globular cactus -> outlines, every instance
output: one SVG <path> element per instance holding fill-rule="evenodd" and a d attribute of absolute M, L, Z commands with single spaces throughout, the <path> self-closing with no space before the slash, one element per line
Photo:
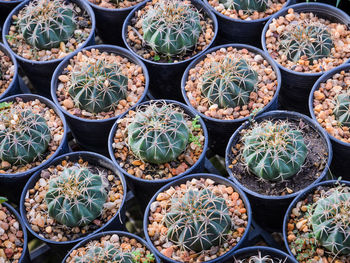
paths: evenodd
<path fill-rule="evenodd" d="M 0 104 L 0 160 L 8 162 L 13 165 L 22 165 L 40 160 L 43 154 L 47 151 L 49 143 L 51 140 L 51 133 L 46 121 L 43 117 L 38 114 L 32 112 L 30 109 L 22 108 L 11 103 L 5 103 Z"/>
<path fill-rule="evenodd" d="M 182 198 L 173 198 L 172 201 L 169 212 L 166 213 L 164 221 L 168 229 L 167 238 L 184 249 L 199 252 L 209 249 L 214 246 L 221 246 L 225 241 L 227 236 L 231 230 L 232 223 L 228 208 L 224 199 L 215 195 L 214 193 L 207 189 L 197 191 L 189 189 Z"/>
<path fill-rule="evenodd" d="M 116 64 L 109 63 L 104 60 L 97 60 L 96 62 L 87 64 L 78 71 L 73 71 L 71 74 L 71 85 L 68 91 L 72 98 L 76 106 L 89 112 L 93 113 L 108 112 L 116 109 L 120 100 L 125 99 L 127 95 L 128 81 L 128 77 L 124 75 Z"/>
<path fill-rule="evenodd" d="M 193 49 L 197 43 L 197 41 L 202 30 L 200 23 L 200 15 L 198 10 L 193 5 L 186 1 L 178 0 L 159 0 L 154 6 L 150 8 L 144 16 L 142 21 L 143 37 L 144 41 L 158 54 L 164 56 L 171 57 L 184 54 Z"/>
<path fill-rule="evenodd" d="M 188 143 L 190 134 L 190 130 L 187 125 L 184 112 L 177 106 L 173 104 L 159 103 L 155 102 L 150 104 L 145 107 L 140 107 L 136 110 L 136 114 L 132 122 L 127 126 L 128 136 L 128 143 L 133 153 L 140 159 L 150 163 L 159 164 L 175 160 L 185 149 Z"/>
<path fill-rule="evenodd" d="M 223 4 L 226 9 L 231 9 L 231 10 L 235 9 L 236 10 L 240 10 L 252 12 L 256 11 L 261 12 L 263 12 L 268 8 L 269 0 L 219 0 L 219 3 Z"/>
<path fill-rule="evenodd" d="M 294 25 L 292 24 L 290 29 L 284 31 L 281 35 L 280 40 L 280 44 L 279 49 L 287 56 L 288 60 L 296 63 L 303 57 L 309 61 L 312 65 L 314 60 L 322 59 L 331 55 L 331 50 L 334 46 L 333 44 L 332 37 L 325 25 L 319 23 L 303 22 L 300 22 Z"/>
<path fill-rule="evenodd" d="M 45 197 L 48 209 L 49 215 L 60 223 L 69 227 L 82 226 L 88 224 L 99 216 L 102 212 L 104 204 L 107 198 L 106 184 L 105 180 L 101 174 L 95 174 L 85 167 L 78 167 L 74 166 L 69 168 L 65 168 L 59 176 L 50 180 L 49 185 L 49 189 Z"/>
<path fill-rule="evenodd" d="M 283 263 L 287 262 L 287 258 L 283 259 L 275 258 L 269 255 L 262 256 L 261 252 L 259 251 L 258 250 L 258 255 L 255 255 L 250 257 L 246 259 L 240 260 L 235 260 L 234 263 Z"/>
<path fill-rule="evenodd" d="M 250 171 L 260 178 L 267 180 L 275 181 L 288 179 L 299 171 L 305 161 L 307 154 L 307 150 L 302 133 L 295 128 L 290 127 L 287 121 L 275 121 L 277 122 L 267 121 L 256 125 L 251 130 L 243 135 L 243 140 L 244 144 L 243 149 L 243 154 L 244 160 Z"/>
<path fill-rule="evenodd" d="M 63 0 L 33 0 L 21 10 L 18 22 L 17 23 L 26 42 L 32 47 L 41 50 L 47 50 L 59 47 L 61 42 L 66 43 L 72 36 L 76 27 L 75 15 L 71 7 L 68 7 Z"/>
<path fill-rule="evenodd" d="M 337 121 L 343 126 L 345 126 L 350 127 L 350 93 L 340 93 L 336 98 L 336 106 L 334 110 L 334 114 Z"/>
<path fill-rule="evenodd" d="M 248 104 L 251 92 L 256 90 L 256 85 L 258 81 L 258 76 L 257 72 L 250 68 L 250 67 L 244 59 L 234 59 L 226 57 L 218 62 L 212 62 L 206 70 L 202 77 L 202 85 L 201 90 L 203 95 L 208 98 L 209 102 L 212 104 L 217 104 L 219 108 L 234 107 Z"/>
<path fill-rule="evenodd" d="M 320 245 L 335 255 L 350 255 L 350 190 L 347 186 L 348 190 L 347 193 L 340 188 L 335 188 L 331 189 L 315 203 L 313 208 L 311 210 L 311 223 L 314 236 Z"/>

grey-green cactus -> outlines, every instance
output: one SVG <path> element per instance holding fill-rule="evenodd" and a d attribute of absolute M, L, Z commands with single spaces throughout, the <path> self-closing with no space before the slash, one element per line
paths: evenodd
<path fill-rule="evenodd" d="M 348 93 L 342 93 L 336 96 L 336 106 L 334 110 L 334 114 L 337 121 L 343 126 L 345 126 L 350 127 L 350 94 Z"/>
<path fill-rule="evenodd" d="M 67 6 L 63 0 L 32 0 L 20 12 L 19 19 L 17 22 L 21 33 L 28 44 L 35 49 L 46 50 L 59 47 L 61 42 L 66 43 L 72 36 L 76 28 L 75 15 L 74 11 L 68 6 Z"/>
<path fill-rule="evenodd" d="M 148 105 L 137 108 L 135 115 L 127 128 L 128 134 L 128 143 L 133 153 L 139 158 L 147 162 L 157 164 L 165 163 L 176 159 L 185 149 L 188 143 L 190 131 L 186 121 L 184 112 L 177 106 L 173 104 L 160 103 L 156 102 L 152 102 Z"/>
<path fill-rule="evenodd" d="M 219 3 L 225 5 L 223 6 L 227 9 L 236 10 L 240 10 L 252 12 L 256 11 L 260 12 L 264 12 L 268 7 L 269 0 L 219 0 Z"/>
<path fill-rule="evenodd" d="M 182 198 L 173 198 L 171 204 L 169 212 L 166 213 L 165 218 L 165 223 L 168 228 L 168 239 L 184 249 L 199 252 L 209 249 L 214 246 L 219 246 L 223 244 L 231 230 L 232 225 L 233 225 L 226 202 L 222 197 L 218 197 L 214 193 L 207 189 L 197 191 L 189 189 Z"/>
<path fill-rule="evenodd" d="M 45 197 L 48 209 L 49 215 L 62 224 L 70 227 L 81 226 L 88 224 L 99 216 L 102 212 L 104 204 L 107 198 L 107 195 L 105 179 L 102 175 L 92 173 L 87 167 L 74 167 L 64 169 L 60 175 L 50 180 L 49 185 L 49 189 Z"/>
<path fill-rule="evenodd" d="M 202 85 L 201 90 L 203 95 L 208 99 L 211 104 L 217 104 L 219 108 L 234 107 L 248 104 L 251 92 L 256 91 L 256 85 L 258 81 L 258 73 L 251 68 L 244 59 L 232 59 L 227 57 L 218 62 L 212 62 L 205 70 L 205 72 L 201 78 L 202 80 Z"/>
<path fill-rule="evenodd" d="M 124 75 L 116 64 L 109 63 L 105 60 L 98 60 L 92 64 L 90 63 L 85 65 L 78 71 L 73 71 L 71 74 L 71 85 L 68 91 L 76 106 L 91 113 L 96 113 L 112 111 L 116 109 L 120 100 L 125 99 L 127 95 L 128 81 L 128 77 Z"/>
<path fill-rule="evenodd" d="M 13 165 L 22 165 L 36 161 L 41 160 L 43 154 L 47 151 L 49 143 L 51 140 L 51 133 L 46 121 L 41 115 L 32 112 L 32 110 L 28 108 L 23 108 L 11 103 L 4 102 L 0 104 L 0 160 L 8 162 Z"/>
<path fill-rule="evenodd" d="M 153 51 L 162 56 L 172 57 L 185 54 L 189 51 L 193 50 L 196 45 L 202 29 L 200 23 L 200 15 L 198 10 L 189 2 L 180 0 L 159 0 L 154 6 L 148 9 L 142 20 L 143 38 L 149 47 L 150 46 Z"/>
<path fill-rule="evenodd" d="M 235 259 L 234 263 L 286 263 L 288 259 L 286 258 L 281 259 L 279 258 L 273 257 L 269 255 L 262 256 L 261 251 L 258 251 L 258 255 L 255 255 L 245 259 L 241 259 L 239 260 Z"/>
<path fill-rule="evenodd" d="M 291 127 L 287 121 L 267 121 L 260 123 L 256 123 L 252 129 L 243 135 L 243 158 L 250 171 L 260 178 L 273 181 L 284 180 L 289 178 L 299 172 L 307 156 L 307 148 L 301 131 Z"/>

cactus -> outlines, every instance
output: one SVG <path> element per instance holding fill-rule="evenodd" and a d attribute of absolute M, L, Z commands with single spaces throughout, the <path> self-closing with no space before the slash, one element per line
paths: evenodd
<path fill-rule="evenodd" d="M 285 30 L 281 35 L 280 40 L 280 44 L 279 48 L 287 57 L 291 62 L 297 63 L 300 59 L 305 57 L 312 65 L 313 61 L 327 57 L 331 55 L 331 50 L 334 46 L 333 44 L 332 37 L 328 30 L 326 26 L 320 23 L 315 23 L 307 22 L 303 21 L 291 26 L 290 30 Z"/>
<path fill-rule="evenodd" d="M 234 10 L 232 9 L 238 10 L 242 10 L 252 12 L 256 11 L 260 12 L 264 12 L 268 7 L 269 0 L 219 0 L 219 3 L 224 5 L 223 6 L 227 9 L 229 9 Z"/>
<path fill-rule="evenodd" d="M 71 74 L 71 85 L 68 91 L 76 106 L 89 112 L 93 113 L 106 112 L 115 110 L 120 100 L 125 99 L 127 95 L 128 81 L 127 76 L 123 75 L 121 71 L 117 65 L 109 63 L 105 60 L 98 60 L 92 64 L 90 63 L 85 65 L 78 71 L 73 71 Z"/>
<path fill-rule="evenodd" d="M 243 157 L 250 171 L 260 178 L 267 180 L 275 181 L 288 179 L 299 171 L 305 160 L 307 155 L 307 149 L 301 131 L 293 128 L 285 121 L 279 121 L 275 122 L 269 121 L 268 121 L 255 125 L 252 130 L 244 134 L 243 139 L 244 144 L 243 151 Z"/>
<path fill-rule="evenodd" d="M 144 16 L 142 21 L 143 37 L 144 41 L 152 48 L 152 50 L 161 55 L 169 57 L 173 57 L 177 55 L 182 55 L 193 49 L 195 46 L 202 30 L 200 23 L 200 15 L 197 9 L 191 4 L 185 1 L 179 0 L 159 0 L 154 6 L 150 8 Z"/>
<path fill-rule="evenodd" d="M 8 162 L 13 165 L 22 165 L 40 160 L 42 156 L 47 150 L 49 143 L 51 140 L 51 134 L 46 121 L 43 117 L 33 112 L 29 109 L 22 108 L 11 103 L 4 102 L 0 104 L 0 160 Z"/>
<path fill-rule="evenodd" d="M 262 256 L 260 251 L 258 251 L 258 255 L 255 255 L 248 258 L 249 259 L 237 260 L 235 259 L 234 263 L 285 263 L 287 262 L 287 258 L 283 259 L 275 258 L 269 255 Z"/>
<path fill-rule="evenodd" d="M 150 104 L 145 107 L 140 107 L 136 110 L 136 114 L 132 122 L 127 126 L 128 136 L 128 143 L 133 153 L 140 159 L 150 163 L 159 164 L 168 162 L 176 159 L 185 149 L 188 143 L 190 132 L 186 122 L 184 112 L 177 106 L 173 104 L 159 103 L 155 102 Z"/>
<path fill-rule="evenodd" d="M 350 94 L 348 93 L 340 93 L 336 98 L 336 106 L 334 110 L 334 114 L 337 121 L 343 126 L 346 125 L 344 126 L 350 127 Z"/>
<path fill-rule="evenodd" d="M 75 20 L 75 15 L 71 7 L 67 6 L 63 0 L 33 0 L 20 11 L 19 18 L 17 24 L 26 42 L 32 47 L 41 50 L 47 50 L 59 47 L 61 42 L 66 43 L 72 36 L 76 27 Z"/>
<path fill-rule="evenodd" d="M 247 105 L 249 101 L 250 93 L 256 90 L 256 84 L 258 81 L 258 75 L 256 71 L 252 70 L 244 59 L 233 59 L 226 57 L 224 59 L 218 62 L 212 62 L 206 70 L 202 77 L 202 88 L 201 88 L 203 95 L 207 97 L 210 103 L 217 104 L 219 108 L 233 107 Z"/>
<path fill-rule="evenodd" d="M 107 198 L 106 185 L 102 174 L 94 174 L 87 168 L 74 166 L 70 168 L 65 168 L 59 176 L 50 180 L 49 185 L 49 189 L 46 194 L 45 198 L 50 216 L 60 223 L 69 227 L 82 226 L 88 224 L 99 216 L 102 212 L 103 206 Z"/>
<path fill-rule="evenodd" d="M 343 188 L 341 187 L 330 189 L 330 190 L 315 203 L 314 204 L 311 210 L 311 222 L 313 233 L 318 243 L 333 254 L 336 255 L 350 255 L 350 188 L 348 187 Z M 343 191 L 347 188 L 347 192 Z"/>
<path fill-rule="evenodd" d="M 181 248 L 198 252 L 209 249 L 213 246 L 218 246 L 222 245 L 230 231 L 232 226 L 232 222 L 226 202 L 223 198 L 217 196 L 207 189 L 196 191 L 191 189 L 186 192 L 182 198 L 173 198 L 171 204 L 170 210 L 166 213 L 164 221 L 168 228 L 168 232 L 167 236 L 169 240 L 180 246 Z"/>

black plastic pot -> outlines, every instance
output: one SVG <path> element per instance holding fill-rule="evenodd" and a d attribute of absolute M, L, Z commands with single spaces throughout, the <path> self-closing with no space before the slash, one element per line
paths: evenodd
<path fill-rule="evenodd" d="M 327 133 L 331 141 L 333 148 L 333 153 L 334 157 L 331 166 L 331 171 L 337 176 L 341 176 L 345 180 L 350 180 L 350 176 L 349 172 L 350 166 L 350 144 L 342 141 Z M 319 89 L 321 83 L 325 82 L 329 79 L 334 75 L 344 70 L 349 72 L 350 68 L 350 64 L 344 64 L 327 72 L 320 77 L 316 82 L 313 87 L 310 93 L 308 103 L 309 107 L 309 111 L 312 118 L 318 123 L 313 109 L 314 92 Z M 319 125 L 321 129 L 325 129 Z"/>
<path fill-rule="evenodd" d="M 294 199 L 289 206 L 288 209 L 285 214 L 283 222 L 283 237 L 285 246 L 288 252 L 292 257 L 292 258 L 296 260 L 289 246 L 287 238 L 288 234 L 287 233 L 287 228 L 289 219 L 292 212 L 292 209 L 296 206 L 298 202 L 304 199 L 315 190 L 320 186 L 330 186 L 334 185 L 338 182 L 347 186 L 350 186 L 350 182 L 348 181 L 344 181 L 328 180 L 330 181 L 326 181 L 315 184 L 310 186 L 303 191 L 297 196 Z"/>
<path fill-rule="evenodd" d="M 145 59 L 141 56 L 134 52 L 127 42 L 127 29 L 129 24 L 131 20 L 135 15 L 135 13 L 142 9 L 146 4 L 152 0 L 149 0 L 139 5 L 127 16 L 123 25 L 122 33 L 122 37 L 125 45 L 128 49 L 145 63 L 148 69 L 150 77 L 150 92 L 153 97 L 157 99 L 171 99 L 183 102 L 183 100 L 180 87 L 181 83 L 181 78 L 187 66 L 189 65 L 190 61 L 194 59 L 210 48 L 210 47 L 214 42 L 216 38 L 218 27 L 217 20 L 215 16 L 205 4 L 200 0 L 191 0 L 191 3 L 213 21 L 214 30 L 215 34 L 210 44 L 203 50 L 190 58 L 189 59 L 174 63 L 160 63 Z"/>
<path fill-rule="evenodd" d="M 22 192 L 19 206 L 22 219 L 27 228 L 34 237 L 46 243 L 58 257 L 63 258 L 72 247 L 83 240 L 99 232 L 106 230 L 111 230 L 124 229 L 125 215 L 126 208 L 125 203 L 127 191 L 127 187 L 123 175 L 119 173 L 112 161 L 105 157 L 96 153 L 90 152 L 71 152 L 58 157 L 49 164 L 45 165 L 42 169 L 38 171 L 29 179 Z M 114 174 L 118 175 L 123 186 L 124 192 L 122 202 L 118 211 L 108 222 L 92 233 L 74 240 L 71 240 L 59 242 L 46 239 L 32 229 L 26 215 L 27 213 L 24 204 L 25 198 L 29 189 L 33 188 L 38 180 L 40 179 L 41 171 L 53 165 L 58 165 L 64 160 L 76 162 L 80 159 L 82 159 L 89 162 L 89 164 L 96 165 L 111 170 Z"/>
<path fill-rule="evenodd" d="M 15 8 L 20 2 L 21 4 L 22 0 L 14 0 L 8 1 L 0 0 L 0 27 L 1 27 L 3 23 L 6 19 L 8 15 L 14 7 Z"/>
<path fill-rule="evenodd" d="M 255 47 L 243 44 L 227 44 L 212 48 L 203 54 L 193 61 L 191 63 L 186 69 L 183 75 L 181 83 L 181 87 L 182 95 L 187 105 L 199 115 L 203 118 L 207 126 L 209 133 L 209 146 L 212 151 L 217 154 L 224 156 L 226 147 L 230 137 L 235 130 L 243 123 L 250 118 L 249 116 L 244 118 L 232 120 L 222 120 L 210 117 L 203 114 L 198 111 L 192 106 L 188 97 L 186 93 L 185 88 L 189 73 L 189 71 L 193 68 L 209 54 L 218 50 L 222 48 L 233 47 L 238 49 L 242 49 L 244 48 L 252 52 L 260 55 L 269 62 L 277 76 L 278 85 L 273 98 L 258 114 L 269 111 L 277 109 L 278 105 L 278 96 L 281 86 L 282 81 L 280 71 L 273 59 L 268 56 L 261 50 Z"/>
<path fill-rule="evenodd" d="M 146 207 L 149 201 L 158 189 L 170 182 L 189 174 L 203 171 L 204 167 L 205 157 L 208 146 L 208 135 L 207 130 L 205 124 L 200 117 L 200 125 L 204 132 L 205 140 L 202 153 L 200 157 L 195 164 L 183 173 L 174 177 L 168 179 L 154 180 L 148 180 L 140 178 L 130 174 L 120 166 L 114 155 L 114 150 L 112 145 L 114 141 L 114 137 L 117 129 L 119 120 L 124 118 L 128 111 L 121 116 L 113 126 L 110 133 L 108 141 L 108 145 L 109 153 L 110 157 L 119 170 L 123 173 L 127 180 L 128 185 L 131 189 L 143 209 Z M 185 105 L 179 102 L 170 100 L 164 100 L 168 103 L 173 103 L 180 106 L 184 111 L 185 113 L 194 118 L 197 114 L 194 112 Z M 146 101 L 138 106 L 150 104 L 155 101 Z M 134 107 L 129 110 L 135 110 L 136 107 Z M 159 102 L 163 102 L 160 99 Z"/>
<path fill-rule="evenodd" d="M 219 24 L 218 39 L 219 43 L 239 43 L 252 45 L 261 48 L 261 33 L 263 29 L 265 24 L 271 16 L 264 18 L 254 20 L 250 20 L 234 19 L 222 14 L 215 9 L 208 1 L 209 0 L 204 0 L 205 3 L 216 16 Z M 285 4 L 282 9 L 274 14 L 280 15 L 286 7 L 294 3 L 295 0 L 288 0 Z"/>
<path fill-rule="evenodd" d="M 18 222 L 23 233 L 23 237 L 24 241 L 23 246 L 23 250 L 21 256 L 18 261 L 20 262 L 18 263 L 29 263 L 31 262 L 30 259 L 28 247 L 28 237 L 27 233 L 26 228 L 19 213 L 18 213 L 16 209 L 15 209 L 9 204 L 5 202 L 6 203 L 2 203 L 2 206 L 6 207 L 16 218 Z"/>
<path fill-rule="evenodd" d="M 232 170 L 228 168 L 231 163 L 232 148 L 240 140 L 240 133 L 243 129 L 247 129 L 251 124 L 248 120 L 238 129 L 235 132 L 232 136 L 227 146 L 226 151 L 225 164 L 231 180 L 236 184 L 247 194 L 253 209 L 253 215 L 257 223 L 266 229 L 280 231 L 282 226 L 284 214 L 294 197 L 298 195 L 303 190 L 282 196 L 272 196 L 260 194 L 253 191 L 244 185 L 240 183 L 240 181 L 234 177 Z M 321 181 L 326 177 L 332 158 L 332 149 L 330 141 L 325 131 L 321 129 L 315 121 L 308 117 L 297 112 L 279 111 L 270 111 L 272 112 L 265 113 L 255 118 L 255 121 L 258 123 L 268 119 L 276 120 L 282 120 L 286 119 L 298 121 L 302 119 L 304 123 L 312 128 L 319 134 L 323 141 L 327 145 L 328 151 L 328 158 L 326 166 L 317 179 L 310 185 L 313 185 Z"/>
<path fill-rule="evenodd" d="M 155 257 L 156 263 L 160 263 L 160 261 L 149 244 L 143 239 L 135 235 L 128 232 L 120 231 L 106 231 L 108 232 L 103 232 L 96 234 L 92 235 L 88 238 L 87 238 L 80 242 L 71 249 L 63 260 L 62 263 L 66 263 L 66 261 L 71 253 L 75 250 L 86 245 L 87 244 L 91 241 L 94 240 L 98 240 L 102 237 L 107 235 L 111 235 L 116 234 L 119 236 L 126 236 L 132 239 L 135 239 L 140 243 L 147 247 L 146 248 L 152 252 Z"/>
<path fill-rule="evenodd" d="M 110 130 L 116 120 L 120 115 L 108 119 L 98 120 L 94 120 L 78 117 L 70 113 L 64 109 L 62 107 L 57 99 L 56 90 L 58 86 L 58 78 L 69 63 L 71 58 L 76 55 L 76 53 L 68 56 L 61 62 L 54 72 L 51 83 L 51 95 L 55 103 L 64 114 L 66 118 L 73 135 L 77 141 L 84 149 L 100 153 L 108 156 L 108 152 L 107 143 Z M 101 51 L 117 54 L 142 67 L 143 73 L 145 77 L 145 88 L 144 93 L 139 100 L 137 104 L 145 100 L 145 97 L 148 90 L 149 78 L 147 69 L 143 62 L 126 49 L 120 47 L 109 45 L 94 45 L 83 49 L 86 50 L 97 49 Z"/>
<path fill-rule="evenodd" d="M 160 253 L 154 245 L 149 236 L 148 233 L 149 213 L 151 205 L 156 199 L 156 198 L 160 193 L 165 191 L 171 187 L 180 186 L 178 185 L 183 184 L 195 178 L 205 178 L 213 180 L 215 183 L 222 184 L 227 186 L 231 186 L 239 195 L 243 202 L 247 211 L 248 218 L 248 222 L 244 233 L 237 245 L 229 251 L 223 255 L 212 260 L 204 261 L 206 263 L 210 263 L 223 262 L 231 257 L 234 252 L 240 247 L 247 237 L 251 226 L 252 217 L 252 213 L 249 201 L 247 197 L 243 191 L 233 183 L 229 180 L 221 176 L 212 174 L 202 173 L 198 173 L 196 174 L 192 174 L 178 179 L 165 185 L 156 192 L 153 197 L 150 201 L 145 211 L 143 222 L 143 226 L 145 237 L 148 243 L 151 247 L 162 260 L 167 263 L 181 263 L 178 261 L 176 261 L 169 258 Z"/>
<path fill-rule="evenodd" d="M 15 95 L 4 99 L 0 101 L 0 102 L 9 101 L 7 102 L 13 101 L 17 98 L 21 98 L 24 102 L 31 101 L 37 99 L 41 102 L 45 104 L 55 111 L 55 112 L 61 119 L 63 124 L 64 132 L 61 143 L 54 154 L 47 160 L 39 165 L 28 170 L 24 172 L 20 172 L 12 174 L 4 174 L 0 173 L 0 192 L 6 196 L 10 200 L 15 203 L 19 203 L 20 195 L 24 186 L 27 182 L 30 176 L 35 172 L 42 169 L 42 167 L 52 162 L 54 158 L 69 151 L 68 145 L 67 134 L 67 125 L 65 119 L 63 115 L 55 105 L 54 103 L 47 99 L 38 95 L 30 94 L 22 94 L 20 95 Z"/>
<path fill-rule="evenodd" d="M 283 109 L 297 111 L 302 113 L 308 115 L 307 99 L 311 89 L 315 82 L 323 73 L 305 73 L 293 71 L 277 63 L 281 71 L 282 79 L 282 87 L 280 93 L 279 101 Z M 333 6 L 325 4 L 311 2 L 309 3 L 302 3 L 290 6 L 288 7 L 294 9 L 296 13 L 305 12 L 312 12 L 318 17 L 326 19 L 332 22 L 335 22 L 347 25 L 349 28 L 350 22 L 350 17 L 343 11 Z M 284 9 L 281 13 L 274 15 L 266 24 L 263 30 L 261 38 L 263 48 L 267 55 L 268 51 L 266 47 L 266 33 L 272 20 L 280 16 L 284 16 L 288 13 L 288 9 Z"/>
<path fill-rule="evenodd" d="M 18 69 L 18 65 L 16 60 L 12 53 L 8 50 L 8 48 L 1 43 L 0 44 L 0 50 L 6 55 L 10 58 L 14 66 L 14 75 L 12 80 L 8 88 L 1 94 L 0 95 L 0 100 L 6 97 L 17 94 L 22 93 L 20 87 Z M 0 3 L 0 9 L 1 7 L 1 1 Z"/>
<path fill-rule="evenodd" d="M 41 95 L 50 98 L 50 83 L 52 75 L 55 69 L 58 65 L 64 58 L 51 60 L 47 61 L 37 61 L 25 59 L 14 52 L 9 45 L 6 38 L 12 23 L 12 16 L 17 15 L 22 8 L 27 5 L 32 0 L 26 0 L 21 4 L 16 7 L 9 15 L 4 24 L 2 35 L 2 40 L 5 45 L 15 56 L 24 72 L 27 76 L 37 92 Z M 79 52 L 83 47 L 95 44 L 95 17 L 93 11 L 89 5 L 85 1 L 81 0 L 68 0 L 76 4 L 81 8 L 87 11 L 90 17 L 92 29 L 89 36 L 74 53 Z"/>

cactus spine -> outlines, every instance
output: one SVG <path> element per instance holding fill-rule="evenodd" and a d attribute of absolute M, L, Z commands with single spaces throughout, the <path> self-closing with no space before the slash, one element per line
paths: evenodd
<path fill-rule="evenodd" d="M 252 12 L 256 11 L 260 12 L 264 12 L 268 7 L 269 0 L 219 0 L 219 3 L 223 4 L 226 9 L 229 9 L 234 10 L 232 9 L 238 10 L 242 10 Z"/>
<path fill-rule="evenodd" d="M 350 127 L 350 94 L 348 93 L 340 93 L 336 98 L 336 106 L 334 110 L 334 114 L 336 118 L 337 121 L 343 126 L 345 126 Z"/>

